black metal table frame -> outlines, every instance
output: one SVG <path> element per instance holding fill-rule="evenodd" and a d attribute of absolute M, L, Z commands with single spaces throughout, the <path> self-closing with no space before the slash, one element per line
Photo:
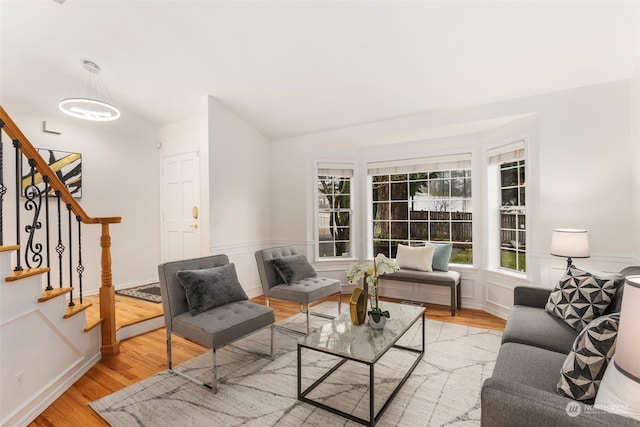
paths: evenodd
<path fill-rule="evenodd" d="M 398 336 L 390 348 L 396 348 L 419 354 L 409 369 L 380 409 L 375 415 L 375 402 L 374 398 L 375 394 L 374 381 L 374 365 L 388 350 L 383 353 L 373 362 L 365 362 L 358 360 L 345 357 L 315 382 L 303 391 L 302 388 L 302 366 L 301 351 L 303 347 L 307 348 L 311 350 L 333 355 L 335 354 L 315 348 L 308 347 L 299 343 L 297 345 L 297 382 L 298 400 L 305 402 L 333 413 L 344 417 L 352 421 L 369 426 L 375 426 L 401 388 L 414 370 L 424 355 L 425 349 L 425 315 L 424 311 L 421 316 L 422 318 L 422 349 L 403 346 L 395 344 L 406 332 Z M 307 397 L 305 397 L 348 360 L 369 365 L 369 374 L 370 378 L 369 391 L 369 420 L 364 419 L 314 400 Z M 407 327 L 407 331 L 418 321 L 418 317 Z"/>

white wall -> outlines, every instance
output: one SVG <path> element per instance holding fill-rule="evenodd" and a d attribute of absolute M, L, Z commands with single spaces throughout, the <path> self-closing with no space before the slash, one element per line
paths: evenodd
<path fill-rule="evenodd" d="M 209 176 L 210 215 L 209 221 L 211 244 L 211 253 L 225 253 L 236 266 L 239 279 L 245 290 L 250 297 L 262 294 L 253 252 L 267 245 L 270 237 L 272 192 L 269 178 L 271 169 L 269 140 L 253 128 L 251 124 L 238 116 L 213 97 L 208 97 Z"/>
<path fill-rule="evenodd" d="M 632 218 L 633 222 L 631 235 L 633 236 L 635 265 L 640 265 L 640 61 L 639 61 L 631 78 L 630 88 L 631 96 L 631 110 L 630 114 L 631 124 L 631 133 L 632 149 L 631 156 L 633 176 L 632 194 Z"/>
<path fill-rule="evenodd" d="M 157 144 L 157 127 L 139 117 L 129 114 L 114 122 L 94 123 L 66 117 L 61 113 L 54 117 L 45 115 L 36 106 L 23 104 L 20 100 L 2 99 L 4 108 L 35 147 L 82 153 L 82 197 L 79 201 L 89 216 L 96 217 L 121 216 L 123 223 L 110 225 L 113 283 L 116 288 L 151 282 L 157 278 L 157 266 L 159 258 L 159 222 L 157 213 L 159 208 Z M 97 293 L 100 286 L 100 243 L 101 225 L 84 225 L 82 232 L 83 263 L 85 267 L 83 286 L 85 295 Z M 42 132 L 42 120 L 56 121 L 63 134 L 57 135 Z M 13 190 L 9 189 L 11 197 L 7 196 L 4 216 L 13 222 L 14 205 Z M 13 168 L 10 141 L 2 141 L 5 145 L 5 164 Z M 10 244 L 16 241 L 12 230 L 5 226 L 5 243 Z"/>
<path fill-rule="evenodd" d="M 552 286 L 566 261 L 548 254 L 552 229 L 563 226 L 589 229 L 592 258 L 578 261 L 579 266 L 589 269 L 616 271 L 632 263 L 635 244 L 630 230 L 633 224 L 630 195 L 637 187 L 632 186 L 632 170 L 629 110 L 630 106 L 629 81 L 621 81 L 459 110 L 430 113 L 275 141 L 272 148 L 273 226 L 273 239 L 312 245 L 313 209 L 309 194 L 312 190 L 313 158 L 321 147 L 339 157 L 343 146 L 358 146 L 363 159 L 380 155 L 410 156 L 440 151 L 460 145 L 473 145 L 468 136 L 430 140 L 424 139 L 428 129 L 512 116 L 532 114 L 537 118 L 529 130 L 535 154 L 530 162 L 532 186 L 537 186 L 535 213 L 531 219 L 529 249 L 530 254 L 528 279 L 535 285 Z M 463 274 L 463 280 L 468 279 L 463 301 L 466 306 L 481 307 L 500 314 L 506 313 L 510 307 L 512 285 L 521 281 L 501 274 L 485 287 L 489 273 L 471 271 Z M 476 137 L 485 145 L 489 131 L 485 130 Z M 483 218 L 476 214 L 476 227 L 482 227 Z"/>

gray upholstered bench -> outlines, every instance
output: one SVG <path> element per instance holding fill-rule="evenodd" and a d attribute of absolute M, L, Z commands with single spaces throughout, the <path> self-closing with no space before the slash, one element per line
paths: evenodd
<path fill-rule="evenodd" d="M 401 269 L 396 272 L 379 276 L 378 280 L 390 280 L 417 283 L 428 285 L 442 286 L 446 286 L 450 288 L 451 302 L 451 315 L 456 316 L 456 307 L 461 309 L 460 273 L 455 271 L 436 271 L 428 272 L 417 270 L 405 269 Z"/>

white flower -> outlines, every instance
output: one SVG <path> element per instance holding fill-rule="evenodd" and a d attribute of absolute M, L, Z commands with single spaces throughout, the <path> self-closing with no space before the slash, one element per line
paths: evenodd
<path fill-rule="evenodd" d="M 379 275 L 391 273 L 399 270 L 397 262 L 388 258 L 382 254 L 378 254 L 374 261 L 369 261 L 361 263 L 355 263 L 350 265 L 347 271 L 347 278 L 350 284 L 358 282 L 366 275 L 368 285 L 375 286 Z"/>

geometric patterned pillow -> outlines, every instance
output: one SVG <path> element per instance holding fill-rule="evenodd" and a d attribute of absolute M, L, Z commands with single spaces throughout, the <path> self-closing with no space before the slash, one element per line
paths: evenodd
<path fill-rule="evenodd" d="M 580 331 L 592 320 L 602 315 L 613 299 L 619 286 L 623 283 L 623 279 L 599 278 L 572 266 L 564 275 L 549 296 L 545 309 L 548 312 L 564 321 L 575 330 Z"/>
<path fill-rule="evenodd" d="M 619 312 L 599 317 L 588 324 L 578 335 L 575 340 L 571 351 L 567 356 L 561 370 L 561 375 L 557 387 L 558 394 L 577 400 L 585 400 L 594 399 L 608 364 L 615 352 L 618 327 L 620 316 Z"/>

